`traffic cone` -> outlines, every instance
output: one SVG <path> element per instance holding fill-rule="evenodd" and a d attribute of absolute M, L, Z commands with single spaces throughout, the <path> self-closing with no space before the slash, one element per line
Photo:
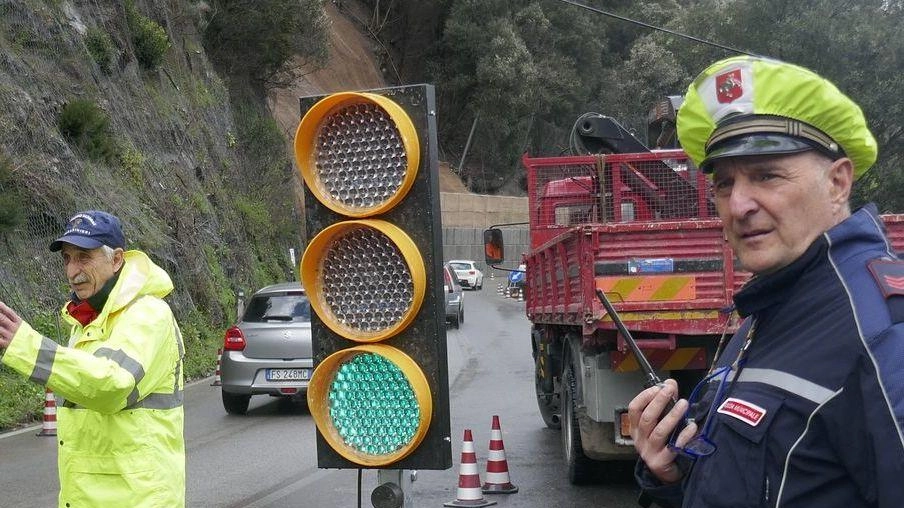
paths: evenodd
<path fill-rule="evenodd" d="M 498 415 L 493 415 L 491 433 L 486 471 L 486 481 L 483 485 L 482 492 L 488 494 L 508 494 L 518 492 L 518 487 L 511 483 L 504 448 L 499 418 Z"/>
<path fill-rule="evenodd" d="M 45 388 L 45 400 L 44 404 L 42 428 L 36 435 L 39 436 L 57 436 L 56 410 L 56 405 L 55 398 L 52 392 L 49 388 Z"/>
<path fill-rule="evenodd" d="M 524 288 L 522 287 L 518 292 L 518 296 L 517 301 L 522 302 L 524 301 Z"/>
<path fill-rule="evenodd" d="M 503 295 L 504 291 L 503 284 L 499 283 L 498 285 L 497 283 L 497 294 L 499 295 Z"/>
<path fill-rule="evenodd" d="M 483 496 L 481 492 L 481 486 L 473 444 L 472 434 L 470 429 L 465 429 L 462 447 L 459 480 L 457 492 L 455 501 L 444 503 L 444 506 L 451 507 L 483 507 L 498 504 L 494 501 L 487 501 Z"/>
<path fill-rule="evenodd" d="M 218 348 L 217 357 L 215 376 L 214 380 L 211 384 L 211 386 L 221 386 L 221 368 L 222 348 Z"/>

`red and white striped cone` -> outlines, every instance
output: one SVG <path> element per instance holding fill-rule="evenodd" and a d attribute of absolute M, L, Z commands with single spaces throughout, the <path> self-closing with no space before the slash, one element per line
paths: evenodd
<path fill-rule="evenodd" d="M 518 492 L 518 487 L 511 483 L 505 454 L 500 423 L 498 415 L 493 415 L 491 433 L 486 471 L 486 481 L 483 485 L 482 492 L 488 494 L 508 494 Z"/>
<path fill-rule="evenodd" d="M 211 384 L 211 386 L 221 386 L 221 368 L 222 348 L 218 348 L 217 354 L 217 358 L 215 375 L 214 380 Z"/>
<path fill-rule="evenodd" d="M 45 388 L 45 401 L 44 403 L 42 429 L 35 435 L 40 436 L 57 436 L 56 405 L 55 398 L 50 388 Z"/>
<path fill-rule="evenodd" d="M 473 443 L 472 434 L 470 429 L 465 429 L 462 447 L 458 488 L 455 501 L 444 503 L 444 506 L 451 507 L 482 507 L 496 505 L 496 501 L 487 501 L 483 496 L 481 490 L 481 486 Z"/>

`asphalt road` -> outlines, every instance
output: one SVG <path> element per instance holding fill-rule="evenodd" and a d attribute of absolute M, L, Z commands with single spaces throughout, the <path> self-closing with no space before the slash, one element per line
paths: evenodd
<path fill-rule="evenodd" d="M 484 496 L 502 507 L 551 507 L 592 506 L 618 508 L 635 507 L 636 489 L 630 478 L 630 464 L 616 464 L 602 468 L 598 485 L 575 487 L 565 481 L 558 431 L 547 429 L 538 415 L 533 390 L 529 334 L 530 325 L 523 314 L 523 303 L 503 298 L 495 293 L 497 279 L 486 278 L 484 290 L 465 292 L 465 322 L 459 330 L 448 329 L 453 468 L 443 471 L 419 471 L 408 492 L 411 507 L 439 506 L 456 499 L 463 432 L 467 428 L 472 430 L 480 475 L 484 479 L 492 416 L 499 415 L 511 481 L 520 488 L 516 494 Z M 363 470 L 359 492 L 357 470 L 321 470 L 316 467 L 315 433 L 313 421 L 303 406 L 264 397 L 253 397 L 248 415 L 241 417 L 227 415 L 221 405 L 219 388 L 210 386 L 212 378 L 190 384 L 186 389 L 187 506 L 203 508 L 266 508 L 313 506 L 346 507 L 370 506 L 370 493 L 377 484 L 376 471 Z M 0 436 L 0 506 L 31 508 L 56 506 L 57 481 L 55 438 L 35 437 L 36 427 Z"/>

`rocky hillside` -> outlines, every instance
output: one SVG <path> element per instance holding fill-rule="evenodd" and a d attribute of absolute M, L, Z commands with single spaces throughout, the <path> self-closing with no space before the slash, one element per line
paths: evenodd
<path fill-rule="evenodd" d="M 145 250 L 173 276 L 177 289 L 170 299 L 182 326 L 186 344 L 186 375 L 196 376 L 211 372 L 223 331 L 234 316 L 235 292 L 293 276 L 287 249 L 300 244 L 293 196 L 289 189 L 294 174 L 278 128 L 265 109 L 250 103 L 237 111 L 225 77 L 218 75 L 206 56 L 201 39 L 204 2 L 119 1 L 12 1 L 0 3 L 0 282 L 0 297 L 46 335 L 64 341 L 56 313 L 65 296 L 60 262 L 46 248 L 75 210 L 96 208 L 108 210 L 122 217 L 129 246 Z M 19 383 L 9 372 L 0 369 L 0 392 L 35 392 L 34 407 L 39 409 L 41 388 Z M 0 428 L 15 417 L 16 408 L 0 408 Z M 18 397 L 28 408 L 29 397 Z"/>

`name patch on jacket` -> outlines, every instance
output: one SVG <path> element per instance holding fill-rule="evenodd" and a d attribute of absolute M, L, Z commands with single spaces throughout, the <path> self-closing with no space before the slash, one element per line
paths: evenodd
<path fill-rule="evenodd" d="M 887 259 L 876 259 L 869 262 L 868 266 L 870 271 L 874 277 L 885 298 L 896 295 L 904 295 L 904 261 Z"/>
<path fill-rule="evenodd" d="M 718 409 L 718 413 L 724 414 L 733 417 L 746 423 L 752 426 L 757 426 L 766 414 L 766 409 L 746 401 L 739 399 L 730 397 L 723 402 Z"/>

